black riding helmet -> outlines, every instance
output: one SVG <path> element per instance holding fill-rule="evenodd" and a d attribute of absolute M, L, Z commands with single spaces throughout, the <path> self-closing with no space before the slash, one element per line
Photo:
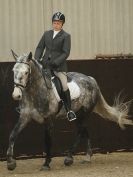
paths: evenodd
<path fill-rule="evenodd" d="M 52 19 L 52 23 L 54 21 L 62 21 L 64 25 L 65 21 L 65 17 L 64 14 L 61 13 L 61 12 L 57 12 L 53 15 Z"/>

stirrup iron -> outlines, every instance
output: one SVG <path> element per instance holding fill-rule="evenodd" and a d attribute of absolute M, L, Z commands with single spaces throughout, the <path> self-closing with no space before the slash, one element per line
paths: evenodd
<path fill-rule="evenodd" d="M 74 112 L 70 110 L 70 111 L 67 112 L 67 117 L 70 122 L 76 119 L 77 119 L 76 116 L 76 114 Z M 74 117 L 71 117 L 71 119 L 69 114 L 74 114 L 72 116 Z"/>

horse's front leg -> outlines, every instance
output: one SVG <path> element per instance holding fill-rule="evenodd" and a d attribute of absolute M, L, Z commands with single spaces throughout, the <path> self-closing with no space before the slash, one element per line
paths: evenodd
<path fill-rule="evenodd" d="M 9 146 L 7 152 L 7 166 L 8 170 L 14 170 L 16 167 L 16 162 L 14 158 L 13 159 L 14 151 L 13 153 L 14 145 L 15 141 L 18 136 L 18 135 L 26 125 L 27 125 L 28 121 L 27 119 L 22 119 L 20 116 L 19 120 L 12 131 L 9 138 Z"/>
<path fill-rule="evenodd" d="M 52 132 L 53 128 L 51 124 L 49 123 L 45 123 L 44 128 L 44 146 L 46 147 L 44 147 L 46 155 L 44 164 L 43 165 L 41 169 L 42 170 L 50 170 L 51 155 L 52 140 Z"/>

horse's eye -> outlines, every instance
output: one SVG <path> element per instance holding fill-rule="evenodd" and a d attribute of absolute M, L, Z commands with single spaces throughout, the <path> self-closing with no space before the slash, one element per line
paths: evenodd
<path fill-rule="evenodd" d="M 28 73 L 29 72 L 25 72 L 26 76 Z"/>

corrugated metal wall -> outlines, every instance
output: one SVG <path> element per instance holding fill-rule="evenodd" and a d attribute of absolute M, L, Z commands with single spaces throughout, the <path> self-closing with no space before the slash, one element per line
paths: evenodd
<path fill-rule="evenodd" d="M 64 26 L 65 30 L 71 33 L 72 41 L 72 48 L 70 58 L 73 59 L 87 59 L 94 58 L 96 54 L 100 54 L 133 53 L 133 25 L 132 21 L 133 17 L 133 0 L 67 0 L 0 0 L 0 61 L 11 61 L 10 49 L 13 48 L 16 52 L 21 53 L 27 52 L 31 50 L 34 53 L 35 48 L 44 30 L 51 28 L 51 18 L 52 14 L 56 11 L 62 11 L 66 16 L 66 23 Z"/>

